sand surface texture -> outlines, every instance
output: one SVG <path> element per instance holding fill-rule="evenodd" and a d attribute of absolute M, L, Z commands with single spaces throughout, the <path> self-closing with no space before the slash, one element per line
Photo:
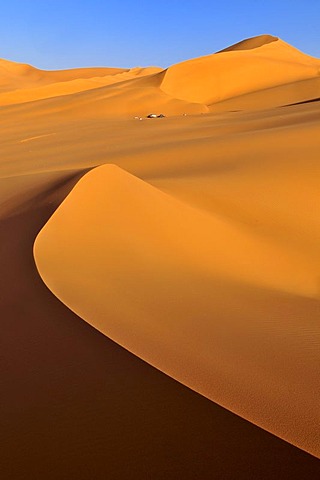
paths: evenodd
<path fill-rule="evenodd" d="M 304 54 L 275 37 L 266 35 L 243 41 L 214 55 L 187 61 L 164 70 L 156 67 L 128 69 L 98 68 L 48 72 L 3 60 L 0 64 L 0 209 L 3 264 L 1 310 L 8 369 L 4 369 L 5 378 L 14 379 L 14 388 L 6 388 L 4 427 L 8 447 L 6 467 L 12 478 L 21 478 L 24 466 L 33 478 L 63 478 L 61 472 L 83 478 L 88 475 L 81 463 L 96 465 L 96 478 L 119 473 L 125 478 L 147 478 L 198 478 L 212 478 L 212 471 L 225 478 L 318 478 L 320 463 L 304 451 L 320 458 L 319 422 L 320 360 L 320 164 L 320 61 Z M 65 452 L 60 468 L 54 461 L 54 448 Z M 172 471 L 160 471 L 171 451 L 177 460 L 170 459 Z M 137 450 L 147 449 L 147 460 L 139 462 Z M 166 118 L 146 119 L 148 113 L 164 114 Z M 187 419 L 173 420 L 185 407 Z M 146 411 L 148 426 L 138 430 Z M 119 466 L 120 449 L 128 463 Z M 134 383 L 125 388 L 127 372 Z M 72 443 L 61 442 L 67 431 Z M 37 453 L 39 470 L 33 470 Z M 129 407 L 132 394 L 136 407 Z M 166 404 L 173 415 L 166 417 Z M 21 412 L 22 396 L 26 407 Z"/>

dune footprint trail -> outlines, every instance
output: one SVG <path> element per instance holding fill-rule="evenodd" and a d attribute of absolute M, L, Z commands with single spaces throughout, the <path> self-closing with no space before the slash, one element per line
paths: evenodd
<path fill-rule="evenodd" d="M 96 328 L 149 363 L 202 394 L 299 447 L 319 456 L 320 448 L 318 435 L 319 407 L 316 392 L 320 385 L 317 370 L 320 359 L 317 337 L 320 333 L 318 324 L 319 304 L 317 297 L 317 270 L 312 258 L 243 231 L 229 221 L 194 208 L 168 195 L 113 165 L 105 165 L 92 170 L 83 177 L 41 231 L 36 240 L 34 250 L 37 267 L 45 283 L 62 302 Z"/>

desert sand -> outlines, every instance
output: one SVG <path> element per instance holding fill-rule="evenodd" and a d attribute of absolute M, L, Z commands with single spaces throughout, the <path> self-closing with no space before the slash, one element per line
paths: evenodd
<path fill-rule="evenodd" d="M 48 72 L 2 59 L 0 63 L 0 201 L 2 274 L 0 307 L 4 333 L 3 404 L 2 412 L 5 478 L 86 478 L 94 472 L 94 478 L 178 478 L 316 478 L 320 475 L 319 401 L 320 327 L 319 133 L 320 61 L 301 52 L 276 37 L 265 35 L 241 42 L 215 54 L 174 65 L 165 70 L 155 67 L 127 69 L 93 68 Z M 166 118 L 146 119 L 148 113 L 164 114 Z"/>

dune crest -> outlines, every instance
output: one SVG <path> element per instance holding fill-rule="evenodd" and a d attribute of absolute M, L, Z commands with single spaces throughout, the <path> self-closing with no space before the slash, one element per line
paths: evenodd
<path fill-rule="evenodd" d="M 178 201 L 114 166 L 106 165 L 89 172 L 79 182 L 37 237 L 34 249 L 37 267 L 45 283 L 74 312 L 121 345 L 174 378 L 224 406 L 303 449 L 319 455 L 320 451 L 317 441 L 317 400 L 311 395 L 315 379 L 310 363 L 300 364 L 301 357 L 312 358 L 312 362 L 320 361 L 317 351 L 307 345 L 318 329 L 313 323 L 318 307 L 318 271 L 313 264 L 313 258 L 299 258 L 298 252 L 269 241 L 265 245 L 261 238 L 235 228 L 230 221 L 208 215 Z M 299 344 L 287 342 L 287 335 L 298 335 L 301 328 L 310 332 Z M 292 319 L 284 318 L 288 305 L 299 312 L 305 312 L 302 319 L 299 314 Z M 292 397 L 294 387 L 303 377 L 305 384 L 303 390 Z M 256 304 L 264 305 L 256 324 Z M 280 315 L 278 323 L 272 319 Z M 273 359 L 269 358 L 271 348 Z"/>
<path fill-rule="evenodd" d="M 80 79 L 85 79 L 95 77 L 111 76 L 126 72 L 129 69 L 109 68 L 102 67 L 98 68 L 79 68 L 67 70 L 61 70 L 51 71 L 41 70 L 27 64 L 23 64 L 2 59 L 0 59 L 0 93 L 14 91 L 26 88 L 34 88 L 58 82 L 62 82 Z"/>
<path fill-rule="evenodd" d="M 250 45 L 250 49 L 244 49 L 234 46 L 215 54 L 186 61 L 171 67 L 167 70 L 161 85 L 162 90 L 171 95 L 184 100 L 202 103 L 208 105 L 251 92 L 319 76 L 320 68 L 320 61 L 302 53 L 281 40 L 275 38 L 268 42 L 261 42 L 259 37 L 244 41 L 244 45 Z"/>
<path fill-rule="evenodd" d="M 265 34 L 266 35 L 261 35 L 243 40 L 224 49 L 216 53 L 221 53 L 230 51 L 245 50 L 249 50 L 261 47 L 262 46 L 279 40 L 279 38 L 271 35 Z"/>
<path fill-rule="evenodd" d="M 128 70 L 110 73 L 102 76 L 94 76 L 98 73 L 96 69 L 87 69 L 93 77 L 69 79 L 56 81 L 52 83 L 26 88 L 0 93 L 0 105 L 6 105 L 23 103 L 41 100 L 55 97 L 64 96 L 86 91 L 105 86 L 123 82 L 133 79 L 139 78 L 157 73 L 163 70 L 157 67 L 138 68 L 138 67 Z"/>

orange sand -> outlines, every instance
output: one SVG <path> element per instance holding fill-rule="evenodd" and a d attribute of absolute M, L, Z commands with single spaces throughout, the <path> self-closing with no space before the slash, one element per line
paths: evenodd
<path fill-rule="evenodd" d="M 0 163 L 0 215 L 6 219 L 29 210 L 43 192 L 53 191 L 71 175 L 84 175 L 39 233 L 34 246 L 35 263 L 43 280 L 60 301 L 98 330 L 155 367 L 222 406 L 308 452 L 320 457 L 319 427 L 319 318 L 320 310 L 319 135 L 320 61 L 304 54 L 275 37 L 263 36 L 245 41 L 216 54 L 175 65 L 167 69 L 82 69 L 49 73 L 6 61 L 0 62 L 0 140 L 3 154 Z M 147 113 L 164 113 L 167 119 L 145 119 Z"/>

